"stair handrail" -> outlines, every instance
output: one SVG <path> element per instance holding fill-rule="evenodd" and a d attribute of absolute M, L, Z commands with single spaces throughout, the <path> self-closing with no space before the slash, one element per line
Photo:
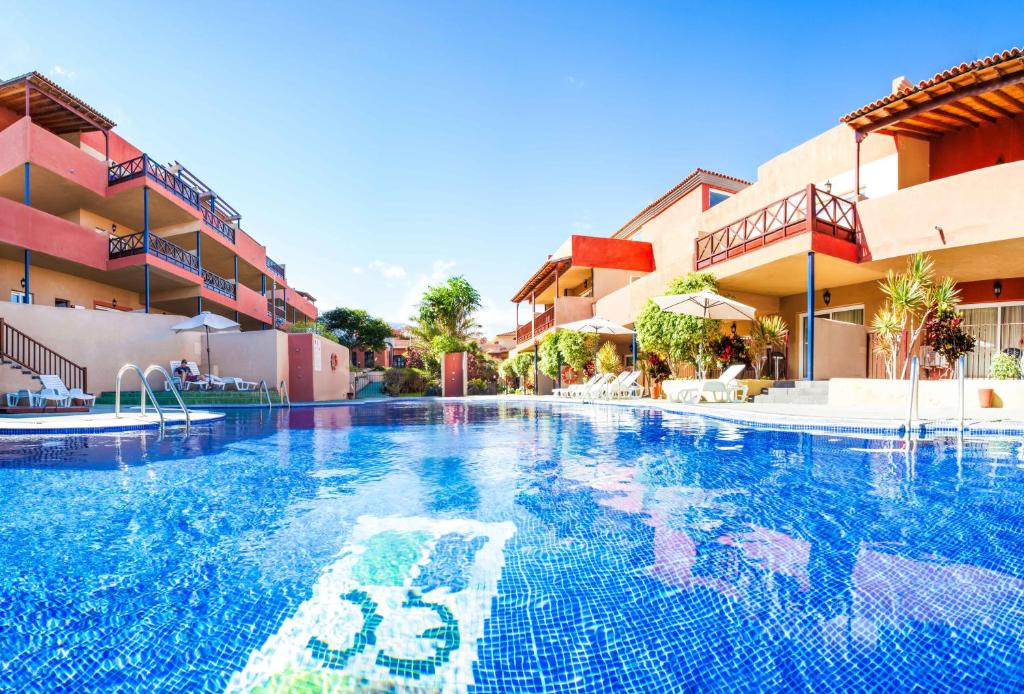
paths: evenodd
<path fill-rule="evenodd" d="M 150 364 L 143 372 L 143 378 L 148 387 L 148 377 L 151 372 L 156 371 L 160 373 L 165 377 L 167 385 L 177 401 L 184 414 L 185 420 L 185 436 L 189 434 L 191 423 L 190 412 L 180 393 L 174 383 L 173 379 L 166 369 L 157 364 Z M 153 394 L 151 388 L 149 393 Z M 154 405 L 156 405 L 155 398 L 154 399 Z"/>
<path fill-rule="evenodd" d="M 126 363 L 119 370 L 116 377 L 115 396 L 115 417 L 120 418 L 120 407 L 121 383 L 124 373 L 130 370 L 136 372 L 140 379 L 142 386 L 140 390 L 140 413 L 145 416 L 146 394 L 148 394 L 159 417 L 160 423 L 160 432 L 163 433 L 165 428 L 165 418 L 153 392 L 147 381 L 141 368 L 133 363 Z"/>
<path fill-rule="evenodd" d="M 11 325 L 5 318 L 0 317 L 0 355 L 5 358 L 36 374 L 56 373 L 69 388 L 80 387 L 83 391 L 88 392 L 87 369 Z M 26 354 L 16 355 L 12 344 L 16 339 Z M 30 351 L 36 359 L 26 359 Z"/>
<path fill-rule="evenodd" d="M 268 386 L 265 379 L 261 379 L 257 386 L 257 389 L 259 393 L 259 404 L 263 405 L 263 395 L 266 394 L 268 408 L 273 408 L 274 404 L 272 401 Z"/>
<path fill-rule="evenodd" d="M 291 407 L 290 397 L 289 395 L 286 381 L 282 380 L 279 385 L 280 404 L 289 408 Z"/>

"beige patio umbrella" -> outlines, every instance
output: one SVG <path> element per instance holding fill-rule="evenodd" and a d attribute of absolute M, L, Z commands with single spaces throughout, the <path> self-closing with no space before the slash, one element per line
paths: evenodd
<path fill-rule="evenodd" d="M 654 297 L 653 301 L 663 310 L 674 313 L 693 316 L 708 320 L 755 320 L 756 309 L 750 306 L 707 290 L 703 290 L 699 292 Z M 703 333 L 699 347 L 698 364 L 700 379 L 704 380 L 704 368 L 703 355 L 705 346 Z"/>
<path fill-rule="evenodd" d="M 632 330 L 602 318 L 597 317 L 587 318 L 558 326 L 558 329 L 611 335 L 622 335 L 633 334 Z"/>
<path fill-rule="evenodd" d="M 179 332 L 204 331 L 206 335 L 206 348 L 208 373 L 212 372 L 212 360 L 210 354 L 209 336 L 211 332 L 219 332 L 236 331 L 240 329 L 240 324 L 226 317 L 204 311 L 198 315 L 171 327 L 172 331 Z"/>

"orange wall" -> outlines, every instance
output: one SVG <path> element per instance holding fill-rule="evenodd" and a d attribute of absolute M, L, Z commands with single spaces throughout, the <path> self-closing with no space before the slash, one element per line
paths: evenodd
<path fill-rule="evenodd" d="M 110 132 L 109 137 L 110 159 L 118 164 L 142 155 L 142 151 L 114 132 Z M 98 152 L 102 154 L 105 146 L 103 134 L 99 132 L 90 132 L 81 134 L 81 142 Z"/>
<path fill-rule="evenodd" d="M 651 244 L 647 242 L 609 238 L 573 235 L 572 240 L 572 263 L 577 266 L 650 272 L 654 270 L 654 257 Z"/>
<path fill-rule="evenodd" d="M 1009 118 L 999 120 L 995 123 L 975 128 L 964 128 L 956 132 L 947 134 L 930 144 L 930 171 L 932 180 L 1002 163 L 1024 160 L 1024 122 Z"/>
<path fill-rule="evenodd" d="M 1015 301 L 1024 301 L 1024 277 L 1000 279 L 1002 289 L 999 298 L 996 298 L 993 290 L 995 279 L 958 283 L 956 288 L 960 290 L 960 303 L 966 304 Z"/>

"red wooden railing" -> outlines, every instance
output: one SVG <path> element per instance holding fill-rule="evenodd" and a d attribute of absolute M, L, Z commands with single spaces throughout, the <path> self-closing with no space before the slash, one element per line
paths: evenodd
<path fill-rule="evenodd" d="M 7 323 L 5 319 L 0 318 L 0 356 L 37 375 L 57 374 L 69 389 L 78 387 L 87 392 L 87 369 L 68 359 Z"/>
<path fill-rule="evenodd" d="M 545 311 L 536 315 L 535 320 L 518 327 L 516 335 L 516 343 L 520 344 L 527 341 L 549 329 L 554 326 L 554 305 Z"/>
<path fill-rule="evenodd" d="M 695 240 L 694 267 L 699 270 L 791 236 L 809 231 L 826 234 L 853 243 L 857 242 L 856 205 L 850 201 L 810 185 L 804 189 L 766 206 L 718 230 L 699 236 Z"/>

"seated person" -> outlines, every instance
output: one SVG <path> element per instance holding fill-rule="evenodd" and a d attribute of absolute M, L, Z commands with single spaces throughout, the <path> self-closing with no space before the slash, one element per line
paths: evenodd
<path fill-rule="evenodd" d="M 187 360 L 182 360 L 177 368 L 175 368 L 173 375 L 181 384 L 191 381 L 198 380 L 192 373 L 188 365 Z"/>

